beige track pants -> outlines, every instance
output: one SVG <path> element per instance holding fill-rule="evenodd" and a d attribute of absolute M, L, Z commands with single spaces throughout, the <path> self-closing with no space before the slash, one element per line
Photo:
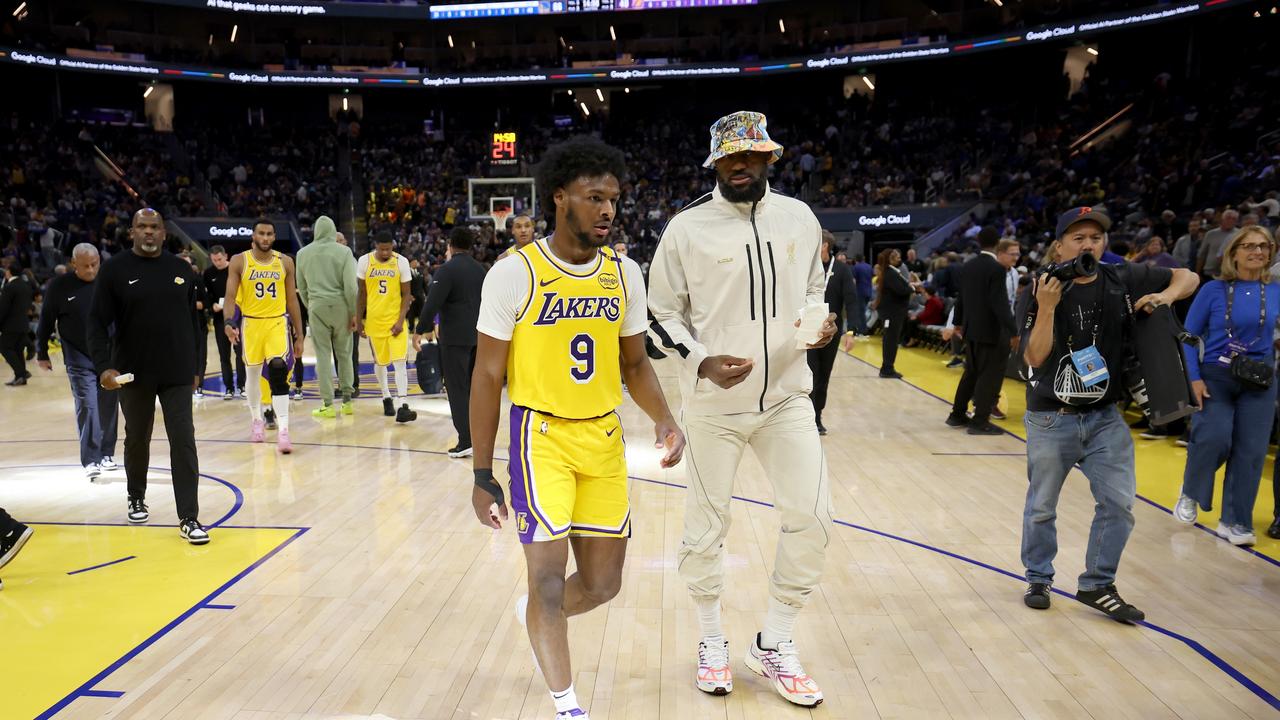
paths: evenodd
<path fill-rule="evenodd" d="M 689 478 L 683 536 L 678 555 L 679 572 L 695 600 L 720 597 L 724 586 L 723 543 L 730 525 L 730 509 L 736 473 L 745 447 L 752 447 L 774 489 L 774 505 L 781 515 L 781 528 L 771 580 L 771 595 L 781 603 L 802 608 L 822 573 L 832 521 L 827 465 L 816 427 L 813 407 L 808 395 L 796 395 L 763 412 L 705 416 L 685 415 L 683 421 L 687 438 L 685 461 Z"/>

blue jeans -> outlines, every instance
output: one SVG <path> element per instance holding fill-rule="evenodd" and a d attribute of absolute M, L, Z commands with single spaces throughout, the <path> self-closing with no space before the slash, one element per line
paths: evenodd
<path fill-rule="evenodd" d="M 1203 410 L 1193 416 L 1182 490 L 1182 494 L 1192 498 L 1205 510 L 1211 510 L 1216 469 L 1226 463 L 1223 491 L 1222 523 L 1253 527 L 1253 513 L 1270 437 L 1277 391 L 1274 383 L 1267 390 L 1248 390 L 1232 377 L 1229 368 L 1218 363 L 1205 363 L 1201 374 L 1210 395 L 1205 401 Z"/>
<path fill-rule="evenodd" d="M 92 360 L 64 342 L 63 350 L 67 373 L 73 393 L 80 444 L 80 458 L 82 466 L 98 462 L 105 456 L 113 456 L 117 439 L 118 393 L 101 388 Z"/>
<path fill-rule="evenodd" d="M 1056 510 L 1061 490 L 1072 467 L 1078 464 L 1089 483 L 1096 504 L 1085 557 L 1086 570 L 1078 579 L 1078 590 L 1091 591 L 1114 583 L 1120 559 L 1134 524 L 1133 508 L 1136 492 L 1134 448 L 1131 435 L 1117 407 L 1109 406 L 1103 409 L 1081 414 L 1027 411 L 1024 421 L 1027 433 L 1028 473 L 1029 485 L 1024 512 L 1021 556 L 1029 583 L 1052 583 L 1054 575 L 1053 560 L 1057 553 Z"/>

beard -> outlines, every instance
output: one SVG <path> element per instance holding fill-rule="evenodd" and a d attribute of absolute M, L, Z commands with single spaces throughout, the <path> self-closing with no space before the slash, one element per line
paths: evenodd
<path fill-rule="evenodd" d="M 766 188 L 766 182 L 765 177 L 753 178 L 751 182 L 742 188 L 736 188 L 722 177 L 717 175 L 717 183 L 723 197 L 730 202 L 739 203 L 756 202 L 763 198 Z"/>
<path fill-rule="evenodd" d="M 566 225 L 570 230 L 573 237 L 584 247 L 600 248 L 609 243 L 609 234 L 601 238 L 596 237 L 591 228 L 584 229 L 579 223 L 576 215 L 572 208 L 569 208 L 566 215 Z"/>

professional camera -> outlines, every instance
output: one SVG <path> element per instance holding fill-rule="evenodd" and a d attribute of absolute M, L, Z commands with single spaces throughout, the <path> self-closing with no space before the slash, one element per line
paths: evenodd
<path fill-rule="evenodd" d="M 1043 269 L 1044 274 L 1056 278 L 1064 283 L 1069 283 L 1078 278 L 1095 276 L 1098 271 L 1098 261 L 1091 253 L 1083 253 L 1072 260 L 1065 262 L 1052 264 Z"/>

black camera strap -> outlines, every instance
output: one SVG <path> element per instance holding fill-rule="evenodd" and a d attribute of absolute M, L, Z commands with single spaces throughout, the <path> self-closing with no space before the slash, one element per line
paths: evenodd
<path fill-rule="evenodd" d="M 1225 325 L 1228 341 L 1234 340 L 1233 321 L 1234 281 L 1226 283 L 1226 296 Z M 1259 333 L 1257 338 L 1250 342 L 1248 348 L 1251 349 L 1254 343 L 1265 335 L 1266 315 L 1266 303 L 1265 284 L 1260 282 L 1260 294 L 1259 303 L 1260 307 L 1259 320 Z"/>

